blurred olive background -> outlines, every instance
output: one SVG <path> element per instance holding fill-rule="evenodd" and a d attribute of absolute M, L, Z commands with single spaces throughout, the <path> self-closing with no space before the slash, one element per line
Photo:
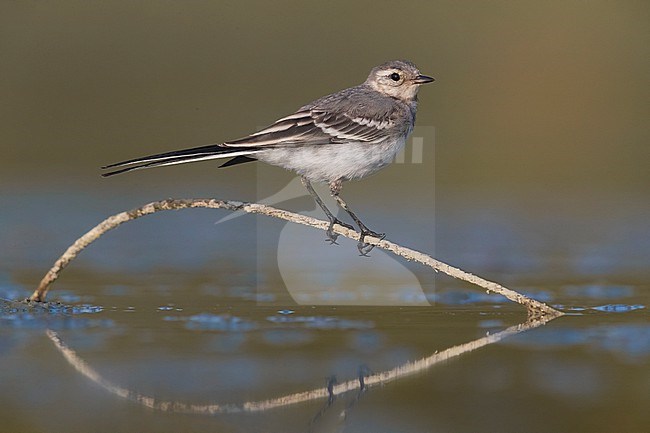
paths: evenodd
<path fill-rule="evenodd" d="M 314 98 L 363 81 L 372 66 L 393 58 L 409 58 L 438 81 L 422 90 L 418 125 L 436 126 L 436 190 L 459 187 L 507 196 L 514 192 L 566 194 L 589 201 L 644 198 L 650 177 L 649 118 L 650 4 L 642 1 L 539 2 L 527 1 L 294 2 L 232 1 L 86 1 L 0 2 L 1 182 L 3 189 L 13 191 L 23 189 L 116 188 L 133 186 L 134 176 L 111 180 L 110 187 L 98 177 L 98 166 L 145 154 L 236 138 L 269 123 Z M 163 195 L 170 184 L 184 183 L 190 191 L 208 183 L 224 185 L 223 190 L 246 181 L 247 170 L 231 170 L 218 176 L 208 163 L 201 168 L 156 170 L 136 180 Z M 405 165 L 397 176 L 416 194 L 421 187 Z M 369 191 L 392 177 L 379 177 L 363 186 Z"/>
<path fill-rule="evenodd" d="M 368 394 L 351 412 L 352 431 L 523 431 L 595 431 L 640 432 L 648 425 L 648 334 L 650 175 L 650 1 L 281 1 L 0 1 L 0 298 L 25 298 L 59 254 L 77 238 L 108 215 L 166 197 L 204 197 L 255 200 L 275 194 L 293 179 L 289 172 L 255 163 L 217 171 L 215 161 L 142 171 L 103 180 L 99 166 L 144 155 L 234 139 L 267 125 L 317 97 L 363 82 L 372 66 L 394 58 L 407 58 L 437 80 L 421 89 L 417 124 L 424 143 L 422 164 L 396 163 L 371 178 L 346 185 L 343 194 L 367 224 L 396 241 L 575 313 L 510 343 L 481 350 L 429 372 Z M 214 225 L 227 212 L 189 210 L 157 215 L 121 227 L 87 250 L 66 270 L 49 299 L 100 306 L 90 317 L 35 320 L 12 313 L 0 315 L 1 418 L 6 431 L 34 431 L 91 430 L 122 431 L 176 431 L 202 427 L 223 431 L 304 431 L 321 406 L 303 406 L 258 417 L 195 417 L 163 415 L 128 405 L 77 377 L 42 336 L 42 328 L 55 327 L 97 369 L 120 385 L 183 401 L 246 401 L 323 386 L 327 375 L 354 378 L 361 361 L 379 371 L 524 320 L 524 312 L 460 283 L 407 264 L 434 308 L 310 308 L 288 302 L 276 270 L 284 226 L 274 220 L 249 217 Z M 302 259 L 300 272 L 318 283 L 347 272 L 359 280 L 373 276 L 346 259 L 346 270 L 326 255 L 355 254 L 354 241 L 334 247 L 319 242 L 288 245 Z M 368 321 L 372 328 L 306 331 L 297 323 L 287 327 L 289 341 L 263 337 L 282 307 L 298 319 L 329 317 Z M 212 319 L 255 325 L 252 332 L 209 328 Z M 311 199 L 297 196 L 277 206 L 305 212 L 315 209 Z M 197 317 L 209 320 L 206 329 L 187 327 Z M 372 266 L 383 253 L 377 250 L 365 265 Z M 260 300 L 261 287 L 275 297 Z"/>

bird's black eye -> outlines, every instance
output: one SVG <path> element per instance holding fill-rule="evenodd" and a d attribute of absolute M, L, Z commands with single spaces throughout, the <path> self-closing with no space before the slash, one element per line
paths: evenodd
<path fill-rule="evenodd" d="M 400 76 L 398 73 L 393 73 L 390 75 L 390 79 L 392 79 L 394 81 L 399 81 L 401 77 Z"/>

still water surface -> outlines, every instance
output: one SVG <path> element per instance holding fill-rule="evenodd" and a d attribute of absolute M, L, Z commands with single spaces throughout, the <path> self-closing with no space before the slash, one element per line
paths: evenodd
<path fill-rule="evenodd" d="M 627 242 L 619 264 L 607 259 L 609 276 L 596 266 L 602 258 L 573 254 L 545 253 L 544 236 L 532 235 L 522 219 L 478 212 L 455 215 L 453 210 L 438 213 L 435 249 L 450 256 L 464 248 L 469 253 L 452 257 L 472 271 L 485 274 L 569 313 L 559 319 L 436 365 L 426 371 L 377 386 L 340 395 L 255 413 L 193 414 L 154 410 L 112 394 L 74 369 L 45 334 L 50 329 L 108 383 L 158 400 L 190 404 L 240 404 L 316 389 L 385 370 L 500 331 L 526 320 L 525 311 L 503 299 L 373 251 L 371 259 L 357 258 L 353 241 L 329 247 L 319 232 L 293 233 L 293 227 L 248 216 L 213 225 L 227 213 L 188 211 L 160 214 L 123 226 L 91 246 L 62 275 L 49 296 L 66 306 L 43 311 L 20 311 L 5 303 L 0 321 L 1 430 L 14 432 L 51 431 L 388 432 L 509 432 L 564 431 L 645 432 L 650 424 L 650 326 L 648 312 L 650 287 L 641 270 L 630 271 L 631 258 L 648 253 L 645 241 Z M 75 213 L 83 202 L 92 210 L 92 200 L 68 197 L 50 202 L 44 196 L 35 201 L 53 210 L 52 217 L 41 222 L 41 236 L 26 237 L 27 229 L 36 230 L 38 218 L 28 211 L 3 212 L 4 239 L 3 266 L 0 270 L 0 298 L 24 299 L 57 256 L 50 244 L 67 244 L 107 214 Z M 426 219 L 394 230 L 396 238 L 417 240 Z M 397 213 L 386 211 L 374 223 L 390 227 Z M 592 251 L 574 235 L 574 251 Z M 509 246 L 525 244 L 523 251 L 507 252 Z M 627 218 L 629 228 L 636 228 L 634 218 Z M 537 231 L 546 226 L 536 220 Z"/>

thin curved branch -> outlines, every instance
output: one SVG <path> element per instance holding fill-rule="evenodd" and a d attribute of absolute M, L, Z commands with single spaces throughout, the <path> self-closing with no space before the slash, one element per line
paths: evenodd
<path fill-rule="evenodd" d="M 48 337 L 72 367 L 84 376 L 110 393 L 152 409 L 169 412 L 210 415 L 222 413 L 260 412 L 342 394 L 362 388 L 360 379 L 351 380 L 338 384 L 329 389 L 325 387 L 263 400 L 240 403 L 222 403 L 192 404 L 176 401 L 164 401 L 114 384 L 105 378 L 80 357 L 74 350 L 67 346 L 56 332 L 48 329 L 46 333 Z M 545 315 L 539 318 L 530 318 L 524 323 L 514 325 L 502 331 L 434 353 L 427 357 L 400 365 L 392 369 L 363 377 L 363 387 L 372 387 L 425 371 L 435 365 L 499 341 L 505 338 L 544 325 L 558 316 Z"/>
<path fill-rule="evenodd" d="M 328 228 L 329 222 L 260 204 L 211 199 L 168 199 L 150 203 L 138 208 L 111 216 L 86 233 L 65 251 L 43 278 L 38 287 L 30 297 L 28 301 L 44 301 L 51 285 L 58 277 L 63 269 L 85 248 L 105 233 L 126 222 L 161 211 L 189 208 L 218 208 L 257 214 L 261 214 L 323 230 Z M 543 303 L 525 296 L 505 287 L 439 261 L 426 254 L 399 245 L 386 240 L 366 236 L 365 242 L 393 253 L 411 261 L 415 261 L 450 276 L 476 285 L 488 291 L 500 294 L 512 301 L 526 306 L 530 317 L 548 315 L 555 317 L 564 314 Z M 354 231 L 338 225 L 334 225 L 333 232 L 352 239 L 357 239 L 360 235 Z"/>

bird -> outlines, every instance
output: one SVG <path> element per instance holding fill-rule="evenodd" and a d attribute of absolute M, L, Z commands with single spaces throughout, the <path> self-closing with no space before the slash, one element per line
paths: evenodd
<path fill-rule="evenodd" d="M 360 254 L 366 256 L 373 246 L 363 241 L 369 236 L 384 240 L 385 234 L 371 231 L 351 209 L 341 196 L 343 182 L 362 179 L 389 165 L 403 148 L 415 124 L 419 86 L 433 82 L 434 78 L 420 73 L 414 63 L 406 60 L 393 60 L 372 68 L 366 80 L 360 84 L 317 99 L 301 107 L 296 111 L 245 137 L 230 141 L 150 155 L 103 166 L 103 170 L 112 170 L 101 175 L 106 177 L 140 169 L 216 159 L 229 158 L 220 168 L 256 161 L 278 166 L 298 174 L 303 185 L 328 218 L 327 239 L 335 245 L 339 235 L 332 231 L 336 224 L 357 231 L 354 227 L 338 219 L 325 205 L 312 186 L 312 182 L 328 184 L 330 193 L 340 207 L 352 218 L 360 232 L 357 247 Z"/>

